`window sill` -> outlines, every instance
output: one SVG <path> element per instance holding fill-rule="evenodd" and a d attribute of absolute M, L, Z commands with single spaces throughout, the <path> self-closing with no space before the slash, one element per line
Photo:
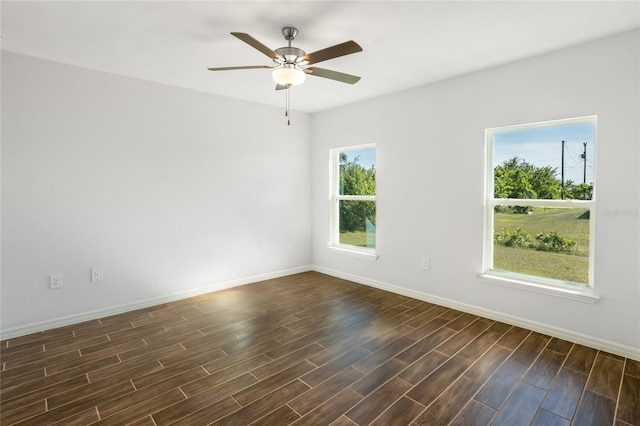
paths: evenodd
<path fill-rule="evenodd" d="M 360 258 L 373 261 L 377 260 L 379 256 L 374 251 L 353 249 L 348 247 L 342 246 L 330 246 L 329 249 L 334 252 L 342 254 Z"/>
<path fill-rule="evenodd" d="M 491 272 L 477 275 L 485 282 L 528 291 L 554 296 L 586 303 L 593 304 L 600 300 L 600 296 L 590 287 L 581 288 L 568 285 L 564 286 L 561 284 L 556 285 L 547 283 L 522 280 L 509 276 L 504 276 L 498 273 Z"/>

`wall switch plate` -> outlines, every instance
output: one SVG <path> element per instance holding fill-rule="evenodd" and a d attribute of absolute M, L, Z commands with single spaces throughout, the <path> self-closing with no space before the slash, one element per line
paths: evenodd
<path fill-rule="evenodd" d="M 50 283 L 50 289 L 58 289 L 63 287 L 63 277 L 62 273 L 52 273 L 50 276 L 49 285 Z"/>
<path fill-rule="evenodd" d="M 103 267 L 98 267 L 96 268 L 92 268 L 91 271 L 91 282 L 97 282 L 105 280 L 104 279 Z"/>
<path fill-rule="evenodd" d="M 287 250 L 291 251 L 292 249 L 293 251 L 293 244 L 292 242 L 288 242 L 287 245 Z"/>

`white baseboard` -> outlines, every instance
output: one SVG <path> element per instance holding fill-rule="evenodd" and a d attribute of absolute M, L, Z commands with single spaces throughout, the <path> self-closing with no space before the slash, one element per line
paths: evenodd
<path fill-rule="evenodd" d="M 313 265 L 311 269 L 317 272 L 376 288 L 443 306 L 531 330 L 547 335 L 604 351 L 631 359 L 640 361 L 640 349 L 560 328 L 519 317 L 505 314 L 495 311 L 412 290 L 390 284 Z"/>
<path fill-rule="evenodd" d="M 0 330 L 0 340 L 4 340 L 83 322 L 97 319 L 121 313 L 149 307 L 156 305 L 175 301 L 208 293 L 240 286 L 262 281 L 310 271 L 312 267 L 308 265 L 295 268 L 268 273 L 251 276 L 215 284 L 208 286 L 179 292 L 167 295 L 120 305 L 57 318 L 7 329 Z"/>

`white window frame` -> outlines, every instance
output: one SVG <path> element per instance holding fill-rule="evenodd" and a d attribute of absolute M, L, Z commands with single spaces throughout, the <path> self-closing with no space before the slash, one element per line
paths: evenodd
<path fill-rule="evenodd" d="M 594 188 L 591 200 L 523 199 L 510 199 L 494 198 L 494 173 L 495 165 L 493 159 L 493 136 L 500 132 L 539 127 L 548 127 L 585 122 L 594 122 L 596 130 L 593 139 L 597 138 L 597 116 L 588 116 L 575 118 L 485 129 L 485 199 L 483 252 L 482 271 L 479 275 L 484 281 L 505 286 L 536 292 L 589 303 L 594 303 L 600 299 L 594 288 L 594 266 L 596 199 L 595 170 L 594 171 Z M 493 269 L 494 227 L 494 207 L 501 205 L 508 206 L 521 205 L 540 207 L 584 208 L 590 211 L 588 284 L 586 285 L 550 278 Z"/>
<path fill-rule="evenodd" d="M 338 253 L 349 255 L 365 259 L 374 260 L 378 259 L 377 250 L 377 229 L 376 232 L 376 241 L 375 248 L 364 247 L 345 244 L 340 243 L 339 226 L 339 205 L 340 201 L 371 201 L 376 202 L 376 213 L 377 211 L 377 196 L 341 195 L 339 186 L 340 182 L 340 159 L 339 157 L 341 152 L 366 148 L 372 148 L 376 149 L 376 160 L 377 154 L 376 143 L 334 148 L 330 150 L 330 222 L 330 240 L 329 248 Z"/>

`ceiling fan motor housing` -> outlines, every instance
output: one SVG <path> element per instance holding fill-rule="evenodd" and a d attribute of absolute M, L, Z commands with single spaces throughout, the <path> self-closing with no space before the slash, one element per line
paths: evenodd
<path fill-rule="evenodd" d="M 287 47 L 282 47 L 275 50 L 276 53 L 285 59 L 285 63 L 295 63 L 296 59 L 305 55 L 305 51 L 301 49 L 294 47 L 289 46 Z"/>

